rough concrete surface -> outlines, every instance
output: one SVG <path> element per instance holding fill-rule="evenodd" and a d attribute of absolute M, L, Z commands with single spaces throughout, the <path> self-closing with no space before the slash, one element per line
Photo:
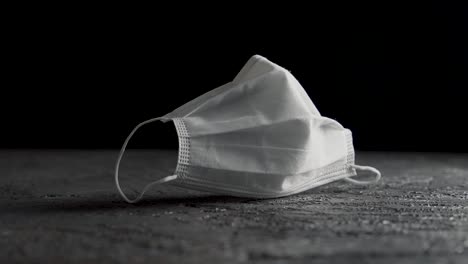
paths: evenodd
<path fill-rule="evenodd" d="M 260 200 L 218 196 L 161 185 L 151 190 L 141 203 L 134 205 L 127 204 L 117 194 L 113 180 L 113 170 L 117 153 L 112 151 L 1 151 L 0 156 L 0 263 L 212 263 L 337 263 L 468 263 L 468 154 L 382 153 L 357 153 L 357 164 L 376 166 L 384 176 L 379 184 L 369 187 L 352 185 L 344 181 L 336 182 L 287 198 Z M 164 176 L 175 165 L 176 151 L 135 151 L 126 156 L 122 170 L 123 184 L 137 190 L 151 179 Z"/>

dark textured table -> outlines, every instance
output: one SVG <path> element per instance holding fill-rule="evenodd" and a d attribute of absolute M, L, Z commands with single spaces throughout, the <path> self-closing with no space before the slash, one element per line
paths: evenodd
<path fill-rule="evenodd" d="M 381 170 L 383 177 L 378 185 L 367 187 L 357 186 L 344 182 L 337 182 L 286 198 L 263 200 L 223 197 L 162 185 L 152 189 L 140 204 L 134 205 L 127 204 L 119 197 L 114 186 L 113 169 L 117 153 L 112 151 L 0 151 L 0 263 L 28 262 L 41 263 L 234 263 L 242 262 L 251 263 L 326 263 L 331 262 L 354 263 L 468 263 L 468 154 L 386 153 L 357 153 L 357 163 L 375 166 Z M 138 189 L 147 181 L 165 175 L 175 165 L 176 151 L 135 151 L 126 156 L 122 169 L 123 185 Z"/>

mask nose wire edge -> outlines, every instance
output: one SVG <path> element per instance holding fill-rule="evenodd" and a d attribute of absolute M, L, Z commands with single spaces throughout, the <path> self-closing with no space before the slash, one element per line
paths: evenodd
<path fill-rule="evenodd" d="M 171 181 L 176 179 L 178 175 L 173 175 L 167 176 L 163 178 L 152 182 L 146 185 L 136 199 L 129 199 L 122 190 L 120 186 L 119 179 L 119 168 L 121 160 L 126 149 L 128 143 L 136 131 L 141 127 L 146 124 L 160 120 L 164 122 L 166 118 L 159 117 L 157 118 L 153 118 L 142 122 L 135 127 L 128 136 L 125 141 L 120 151 L 115 167 L 115 175 L 114 173 L 116 187 L 120 194 L 126 202 L 131 203 L 135 203 L 140 201 L 146 191 L 154 185 L 163 183 Z"/>
<path fill-rule="evenodd" d="M 362 166 L 353 164 L 349 166 L 360 171 L 368 171 L 372 172 L 375 176 L 375 179 L 367 181 L 356 180 L 349 177 L 343 179 L 351 183 L 359 185 L 367 185 L 377 183 L 381 178 L 381 173 L 375 168 L 368 166 Z"/>

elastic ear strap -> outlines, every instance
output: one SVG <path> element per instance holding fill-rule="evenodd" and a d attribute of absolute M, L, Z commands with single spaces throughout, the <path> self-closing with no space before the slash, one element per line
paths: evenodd
<path fill-rule="evenodd" d="M 158 180 L 152 182 L 146 185 L 138 196 L 138 197 L 132 200 L 127 197 L 122 190 L 119 183 L 119 178 L 118 172 L 119 174 L 119 168 L 121 160 L 126 149 L 128 143 L 136 131 L 142 126 L 155 121 L 162 120 L 162 117 L 157 117 L 159 118 L 155 118 L 147 120 L 137 125 L 132 131 L 126 139 L 121 149 L 116 163 L 115 170 L 115 180 L 116 186 L 120 194 L 123 198 L 123 199 L 129 203 L 135 203 L 139 201 L 143 196 L 146 191 L 151 187 L 156 184 L 159 184 L 171 181 L 177 178 L 177 175 L 171 175 Z"/>
<path fill-rule="evenodd" d="M 366 181 L 356 180 L 349 177 L 343 179 L 354 184 L 361 185 L 367 185 L 377 183 L 381 178 L 381 174 L 378 170 L 374 168 L 369 166 L 351 165 L 351 167 L 357 170 L 362 171 L 368 171 L 372 172 L 375 176 L 375 178 L 374 180 Z"/>

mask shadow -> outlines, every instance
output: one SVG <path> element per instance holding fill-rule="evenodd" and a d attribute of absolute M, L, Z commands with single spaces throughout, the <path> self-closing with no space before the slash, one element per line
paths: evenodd
<path fill-rule="evenodd" d="M 238 204 L 254 202 L 263 200 L 247 198 L 242 198 L 227 196 L 215 195 L 193 196 L 169 197 L 152 197 L 148 195 L 141 201 L 135 204 L 130 204 L 122 200 L 120 196 L 116 195 L 97 195 L 90 197 L 61 197 L 53 199 L 30 199 L 23 201 L 19 200 L 13 204 L 9 203 L 6 205 L 2 206 L 5 211 L 25 214 L 44 213 L 74 213 L 121 211 L 135 209 L 153 209 L 154 212 L 161 211 L 165 211 L 176 206 L 198 207 L 237 203 Z"/>

